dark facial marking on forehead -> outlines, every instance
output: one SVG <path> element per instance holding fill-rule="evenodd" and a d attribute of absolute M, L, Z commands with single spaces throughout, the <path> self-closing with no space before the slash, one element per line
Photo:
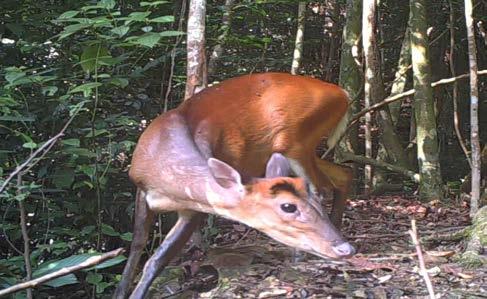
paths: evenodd
<path fill-rule="evenodd" d="M 298 191 L 296 190 L 295 186 L 288 182 L 279 182 L 281 183 L 277 183 L 270 188 L 270 194 L 274 196 L 281 192 L 288 192 L 296 196 L 296 197 L 300 197 L 300 195 Z"/>

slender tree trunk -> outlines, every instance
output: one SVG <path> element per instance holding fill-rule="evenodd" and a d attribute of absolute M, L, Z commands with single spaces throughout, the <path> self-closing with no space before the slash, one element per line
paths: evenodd
<path fill-rule="evenodd" d="M 404 168 L 410 168 L 410 160 L 406 154 L 395 132 L 395 128 L 398 120 L 401 106 L 401 102 L 395 102 L 388 105 L 389 111 L 385 110 L 379 112 L 381 122 L 381 126 L 383 134 L 380 136 L 379 145 L 377 156 L 377 160 L 388 162 Z M 407 26 L 404 36 L 398 61 L 398 64 L 393 83 L 390 96 L 394 96 L 403 92 L 405 88 L 407 79 L 407 72 L 410 66 L 411 61 L 410 48 L 410 31 Z M 387 173 L 380 169 L 375 172 L 373 177 L 374 193 L 382 193 L 390 189 L 389 187 L 395 188 L 395 186 L 387 184 Z"/>
<path fill-rule="evenodd" d="M 225 42 L 230 31 L 232 18 L 233 8 L 235 4 L 235 0 L 226 0 L 225 2 L 223 15 L 222 20 L 222 25 L 220 29 L 221 34 L 217 37 L 217 43 L 214 47 L 210 56 L 208 64 L 208 73 L 211 77 L 211 75 L 215 74 L 217 68 L 218 62 L 222 55 Z"/>
<path fill-rule="evenodd" d="M 458 141 L 462 149 L 471 168 L 472 168 L 472 163 L 465 143 L 460 129 L 460 123 L 458 109 L 458 82 L 454 80 L 453 85 L 452 97 L 453 105 L 453 120 L 454 130 Z M 450 14 L 450 43 L 449 62 L 450 72 L 452 77 L 456 76 L 454 55 L 455 51 L 455 43 L 456 45 L 455 36 L 455 18 L 454 5 L 453 0 L 449 0 Z"/>
<path fill-rule="evenodd" d="M 206 6 L 206 0 L 191 0 L 189 9 L 187 31 L 187 79 L 185 95 L 186 100 L 206 87 L 207 83 L 206 55 L 205 50 L 205 28 Z"/>
<path fill-rule="evenodd" d="M 470 72 L 470 116 L 471 138 L 472 162 L 472 168 L 470 216 L 473 217 L 479 209 L 480 189 L 480 183 L 481 177 L 480 173 L 481 167 L 479 133 L 478 108 L 478 96 L 477 59 L 477 54 L 474 29 L 472 0 L 465 0 L 465 15 L 467 31 L 468 48 Z"/>
<path fill-rule="evenodd" d="M 376 71 L 371 64 L 373 64 L 375 60 L 373 49 L 374 35 L 374 29 L 376 5 L 376 0 L 363 0 L 362 23 L 362 38 L 365 61 L 364 95 L 365 108 L 369 108 L 373 102 L 373 97 L 374 85 L 377 80 L 376 78 L 377 74 L 373 71 Z M 365 116 L 365 158 L 372 158 L 372 137 L 371 133 L 372 125 L 372 117 L 370 113 L 366 113 Z M 364 172 L 365 193 L 370 194 L 372 187 L 372 169 L 371 165 L 365 165 Z"/>
<path fill-rule="evenodd" d="M 361 14 L 362 2 L 355 0 L 347 0 L 346 17 L 346 22 L 343 32 L 340 67 L 339 81 L 339 85 L 348 92 L 352 101 L 349 111 L 345 117 L 349 118 L 360 111 L 360 104 L 357 100 L 361 92 L 363 74 L 362 73 L 361 65 L 358 64 L 355 58 L 358 52 L 361 32 Z M 348 152 L 357 153 L 358 147 L 358 123 L 350 129 L 348 134 L 342 140 L 338 145 L 335 155 L 337 161 L 342 161 L 342 154 Z M 356 164 L 354 164 L 354 171 L 356 174 Z M 356 183 L 352 191 L 356 191 Z"/>
<path fill-rule="evenodd" d="M 205 45 L 205 28 L 206 6 L 206 0 L 190 0 L 188 16 L 187 35 L 187 77 L 185 95 L 185 100 L 187 100 L 207 86 L 207 71 Z M 190 242 L 191 246 L 201 247 L 202 243 L 202 234 L 200 229 L 197 229 L 192 235 L 189 242 Z"/>
<path fill-rule="evenodd" d="M 416 125 L 417 154 L 420 176 L 419 190 L 420 198 L 423 200 L 442 199 L 441 184 L 441 174 L 440 170 L 438 140 L 436 122 L 430 76 L 431 70 L 429 62 L 428 51 L 427 29 L 425 0 L 410 0 L 411 18 L 410 26 L 411 30 L 411 47 L 415 95 L 414 98 L 414 106 Z"/>
<path fill-rule="evenodd" d="M 296 35 L 295 47 L 293 55 L 292 65 L 291 70 L 291 74 L 295 75 L 298 74 L 299 69 L 301 64 L 303 50 L 304 34 L 305 24 L 306 2 L 299 2 L 298 7 L 298 25 Z"/>
<path fill-rule="evenodd" d="M 363 31 L 364 53 L 366 64 L 366 79 L 364 91 L 369 94 L 365 98 L 368 105 L 381 101 L 384 97 L 384 89 L 381 75 L 379 55 L 375 33 L 376 21 L 375 23 L 376 9 L 376 1 L 369 0 L 364 2 L 363 14 Z M 391 164 L 398 164 L 400 167 L 409 168 L 409 164 L 404 150 L 396 133 L 393 125 L 388 107 L 378 111 L 377 121 L 380 126 L 380 142 L 382 149 L 379 153 L 378 159 L 385 161 L 390 161 Z M 374 186 L 381 185 L 385 180 L 384 174 L 378 172 L 374 179 Z M 370 24 L 368 29 L 364 28 L 366 23 Z M 371 144 L 366 144 L 366 151 Z M 365 44 L 368 38 L 367 47 Z M 368 133 L 366 130 L 366 139 Z M 367 168 L 366 172 L 370 172 Z"/>

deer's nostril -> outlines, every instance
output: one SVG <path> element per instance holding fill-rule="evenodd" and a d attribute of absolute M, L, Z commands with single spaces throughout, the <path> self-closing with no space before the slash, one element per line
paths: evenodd
<path fill-rule="evenodd" d="M 349 257 L 355 254 L 355 250 L 354 247 L 347 242 L 345 242 L 338 245 L 332 247 L 335 253 L 340 257 Z"/>

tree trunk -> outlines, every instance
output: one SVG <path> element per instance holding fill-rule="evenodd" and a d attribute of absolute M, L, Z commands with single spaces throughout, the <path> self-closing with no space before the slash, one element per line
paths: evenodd
<path fill-rule="evenodd" d="M 471 135 L 472 165 L 472 171 L 470 215 L 472 217 L 475 215 L 479 207 L 480 191 L 480 182 L 481 178 L 480 173 L 481 166 L 480 151 L 479 132 L 478 109 L 478 97 L 479 95 L 478 90 L 477 67 L 477 54 L 475 40 L 475 35 L 473 21 L 473 9 L 471 0 L 465 0 L 465 15 L 467 31 L 468 48 L 470 72 L 470 119 Z"/>
<path fill-rule="evenodd" d="M 349 111 L 345 117 L 349 118 L 360 111 L 360 104 L 357 100 L 361 92 L 362 80 L 362 71 L 361 66 L 357 60 L 361 29 L 361 11 L 362 5 L 361 1 L 353 0 L 347 0 L 346 17 L 346 22 L 343 32 L 340 67 L 339 81 L 339 85 L 349 93 L 351 101 Z M 342 161 L 342 153 L 350 152 L 356 154 L 358 149 L 358 123 L 350 129 L 348 134 L 339 143 L 335 152 L 336 161 Z M 352 193 L 356 193 L 356 183 L 352 189 Z M 357 174 L 357 167 L 354 163 L 354 173 Z"/>
<path fill-rule="evenodd" d="M 206 63 L 205 40 L 205 28 L 206 6 L 206 0 L 191 0 L 189 6 L 187 32 L 187 77 L 185 95 L 185 100 L 187 100 L 207 86 L 207 72 Z M 192 246 L 201 247 L 202 243 L 202 237 L 201 230 L 197 229 L 192 235 L 189 242 Z"/>
<path fill-rule="evenodd" d="M 365 63 L 366 67 L 365 82 L 365 89 L 364 87 L 366 106 L 379 102 L 384 98 L 384 89 L 382 81 L 377 47 L 377 43 L 375 35 L 375 21 L 376 1 L 370 0 L 366 0 L 364 4 L 362 20 L 363 20 L 363 36 Z M 378 121 L 381 131 L 380 142 L 385 150 L 379 158 L 383 160 L 389 160 L 393 164 L 398 164 L 399 166 L 408 168 L 407 158 L 400 142 L 398 136 L 395 132 L 391 119 L 389 110 L 386 107 L 378 112 Z M 372 153 L 371 145 L 370 141 L 366 141 L 366 156 L 371 157 Z M 366 166 L 366 183 L 368 179 L 367 176 L 371 175 L 370 166 Z M 366 114 L 366 128 L 370 123 Z M 375 179 L 376 182 L 383 181 L 383 177 Z M 370 132 L 366 130 L 366 139 L 370 136 Z"/>
<path fill-rule="evenodd" d="M 395 130 L 399 116 L 401 106 L 401 102 L 395 102 L 388 105 L 389 110 L 380 111 L 381 125 L 383 133 L 380 138 L 377 156 L 378 160 L 396 164 L 404 168 L 410 168 L 410 160 L 406 154 L 395 132 Z M 398 65 L 392 87 L 390 96 L 394 96 L 403 92 L 405 88 L 407 79 L 407 72 L 410 66 L 411 61 L 410 48 L 410 29 L 406 27 L 399 58 Z M 387 190 L 387 173 L 382 170 L 378 170 L 374 174 L 373 180 L 374 192 L 380 194 Z"/>
<path fill-rule="evenodd" d="M 472 224 L 469 228 L 466 240 L 467 244 L 466 245 L 465 250 L 462 254 L 460 260 L 461 263 L 469 267 L 479 267 L 487 264 L 487 258 L 482 255 L 483 249 L 487 247 L 487 206 L 485 206 L 477 211 L 473 218 Z"/>
<path fill-rule="evenodd" d="M 301 64 L 303 49 L 305 22 L 306 2 L 299 2 L 298 7 L 298 23 L 296 35 L 295 46 L 293 57 L 291 70 L 291 74 L 295 75 L 298 74 L 299 69 Z"/>
<path fill-rule="evenodd" d="M 373 97 L 378 95 L 373 94 L 375 88 L 374 84 L 377 84 L 377 70 L 372 63 L 376 62 L 373 50 L 374 36 L 374 26 L 375 20 L 376 0 L 363 0 L 362 21 L 362 38 L 365 63 L 364 95 L 365 108 L 369 108 L 373 102 Z M 372 158 L 372 137 L 371 133 L 372 121 L 371 113 L 367 113 L 365 116 L 365 158 Z M 365 193 L 369 194 L 372 187 L 372 170 L 371 165 L 365 165 L 364 174 Z"/>
<path fill-rule="evenodd" d="M 188 14 L 187 37 L 187 78 L 185 96 L 185 100 L 191 97 L 206 87 L 207 83 L 206 61 L 205 44 L 205 28 L 206 6 L 206 0 L 191 0 Z"/>
<path fill-rule="evenodd" d="M 442 198 L 441 185 L 441 175 L 440 171 L 438 141 L 432 90 L 430 77 L 431 71 L 429 62 L 428 51 L 427 29 L 425 0 L 410 0 L 411 18 L 410 26 L 411 30 L 411 47 L 415 95 L 414 98 L 414 108 L 416 124 L 417 157 L 421 179 L 419 185 L 419 190 L 420 198 L 426 201 Z"/>
<path fill-rule="evenodd" d="M 407 73 L 409 69 L 411 62 L 410 34 L 410 30 L 408 26 L 405 31 L 397 66 L 397 69 L 395 73 L 395 77 L 391 89 L 390 97 L 404 92 L 407 80 Z M 398 101 L 389 105 L 391 116 L 392 123 L 396 126 L 399 118 L 400 110 L 402 102 Z"/>
<path fill-rule="evenodd" d="M 455 133 L 460 146 L 462 149 L 465 155 L 469 165 L 472 169 L 472 164 L 470 156 L 462 135 L 460 127 L 460 123 L 458 107 L 458 98 L 459 90 L 457 80 L 453 84 L 452 97 L 453 107 L 453 124 Z M 449 63 L 451 78 L 456 76 L 454 55 L 455 51 L 455 46 L 456 42 L 455 37 L 455 25 L 454 0 L 449 0 L 450 16 L 450 42 Z"/>

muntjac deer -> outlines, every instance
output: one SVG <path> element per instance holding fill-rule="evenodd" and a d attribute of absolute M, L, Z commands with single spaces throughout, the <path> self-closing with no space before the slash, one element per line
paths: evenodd
<path fill-rule="evenodd" d="M 316 158 L 315 149 L 323 136 L 328 136 L 328 143 L 336 141 L 337 132 L 346 127 L 342 119 L 347 110 L 348 100 L 346 93 L 337 86 L 309 78 L 281 73 L 266 73 L 237 77 L 203 90 L 177 108 L 156 118 L 141 136 L 134 153 L 129 176 L 138 188 L 136 199 L 134 233 L 129 257 L 114 298 L 127 298 L 155 214 L 166 211 L 178 211 L 179 219 L 164 241 L 145 265 L 139 282 L 130 298 L 143 298 L 154 278 L 183 247 L 205 213 L 211 213 L 246 224 L 263 232 L 278 241 L 321 257 L 346 258 L 356 253 L 354 248 L 346 242 L 324 212 L 315 192 L 324 188 L 335 191 L 332 218 L 338 225 L 344 208 L 344 197 L 351 179 L 348 169 Z M 289 177 L 292 172 L 299 177 Z"/>

